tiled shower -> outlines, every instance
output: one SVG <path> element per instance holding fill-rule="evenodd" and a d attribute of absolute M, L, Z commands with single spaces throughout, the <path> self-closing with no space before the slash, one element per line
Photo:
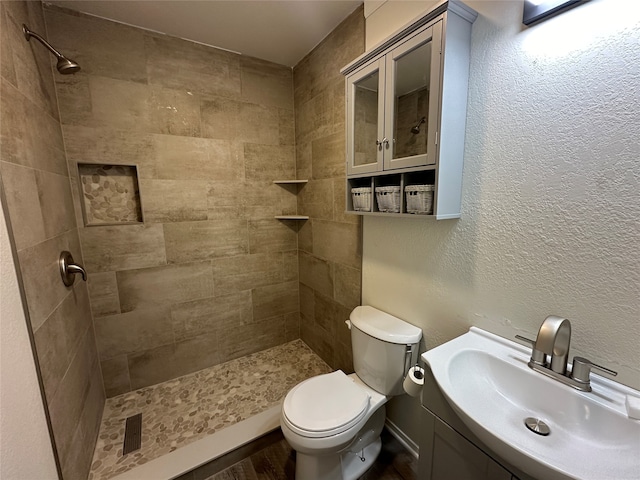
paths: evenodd
<path fill-rule="evenodd" d="M 43 385 L 63 479 L 86 478 L 105 398 L 165 381 L 300 338 L 333 368 L 352 370 L 349 334 L 343 323 L 350 310 L 360 303 L 360 218 L 344 214 L 344 83 L 338 69 L 364 51 L 364 17 L 359 8 L 293 69 L 35 2 L 2 2 L 2 179 Z M 49 54 L 21 36 L 22 23 L 46 35 L 49 41 L 83 66 L 81 73 L 63 76 L 52 72 Z M 56 260 L 61 250 L 70 250 L 89 273 L 88 282 L 65 288 L 59 278 Z M 114 205 L 119 188 L 140 205 L 140 218 L 116 216 Z M 309 222 L 276 221 L 273 216 L 294 213 L 309 215 Z M 310 179 L 304 187 L 275 185 L 273 179 Z M 121 167 L 125 183 L 110 183 L 106 171 Z M 87 183 L 94 184 L 91 191 L 79 179 L 78 164 Z"/>

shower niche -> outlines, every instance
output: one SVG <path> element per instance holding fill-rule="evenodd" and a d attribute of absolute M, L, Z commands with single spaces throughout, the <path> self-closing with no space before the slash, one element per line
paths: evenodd
<path fill-rule="evenodd" d="M 413 215 L 403 209 L 405 194 L 412 191 L 404 191 L 405 179 L 415 177 L 415 172 L 424 172 L 425 184 L 405 184 L 433 191 L 433 207 L 426 216 L 443 219 L 460 218 L 463 157 L 467 101 L 471 28 L 478 13 L 456 0 L 441 3 L 433 10 L 404 27 L 387 39 L 340 70 L 345 75 L 346 95 L 346 123 L 347 211 L 364 215 Z M 375 201 L 368 210 L 352 197 L 352 187 L 357 189 L 356 196 L 366 186 L 371 185 L 372 198 L 376 186 L 388 184 L 401 187 L 400 194 L 403 199 L 398 208 L 377 209 Z"/>
<path fill-rule="evenodd" d="M 136 165 L 78 163 L 78 175 L 84 226 L 130 225 L 143 223 L 143 217 L 137 169 Z"/>

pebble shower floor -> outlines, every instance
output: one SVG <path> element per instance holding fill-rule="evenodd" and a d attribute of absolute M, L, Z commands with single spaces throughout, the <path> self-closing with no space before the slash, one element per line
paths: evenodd
<path fill-rule="evenodd" d="M 280 402 L 291 388 L 304 379 L 332 371 L 301 339 L 286 344 L 252 354 L 172 380 L 107 399 L 90 473 L 89 480 L 106 480 L 264 411 Z M 142 412 L 142 449 L 123 456 L 122 451 L 126 418 Z"/>

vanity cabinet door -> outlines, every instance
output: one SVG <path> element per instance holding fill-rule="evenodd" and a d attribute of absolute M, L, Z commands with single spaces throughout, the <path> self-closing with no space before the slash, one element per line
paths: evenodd
<path fill-rule="evenodd" d="M 347 78 L 347 174 L 352 175 L 381 171 L 383 167 L 384 144 L 388 143 L 384 131 L 384 100 L 385 64 L 384 59 L 379 59 L 364 67 Z"/>
<path fill-rule="evenodd" d="M 385 134 L 389 141 L 384 146 L 384 170 L 436 164 L 437 137 L 439 118 L 441 67 L 442 22 L 438 22 L 432 26 L 401 43 L 385 56 L 386 69 L 385 96 Z"/>
<path fill-rule="evenodd" d="M 418 477 L 422 480 L 512 480 L 512 474 L 457 432 L 426 409 L 423 408 L 421 431 L 419 464 Z"/>

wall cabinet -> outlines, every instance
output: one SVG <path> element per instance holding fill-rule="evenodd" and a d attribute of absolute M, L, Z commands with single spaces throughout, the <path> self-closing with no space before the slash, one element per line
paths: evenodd
<path fill-rule="evenodd" d="M 468 79 L 471 26 L 477 15 L 475 11 L 455 0 L 449 0 L 442 3 L 342 69 L 346 86 L 346 133 L 347 211 L 360 214 L 409 215 L 404 187 L 414 185 L 434 185 L 433 209 L 430 214 L 439 219 L 460 217 L 461 190 Z M 397 213 L 383 213 L 375 200 L 375 188 L 390 186 L 401 187 Z M 372 188 L 368 208 L 354 205 L 351 188 Z"/>

